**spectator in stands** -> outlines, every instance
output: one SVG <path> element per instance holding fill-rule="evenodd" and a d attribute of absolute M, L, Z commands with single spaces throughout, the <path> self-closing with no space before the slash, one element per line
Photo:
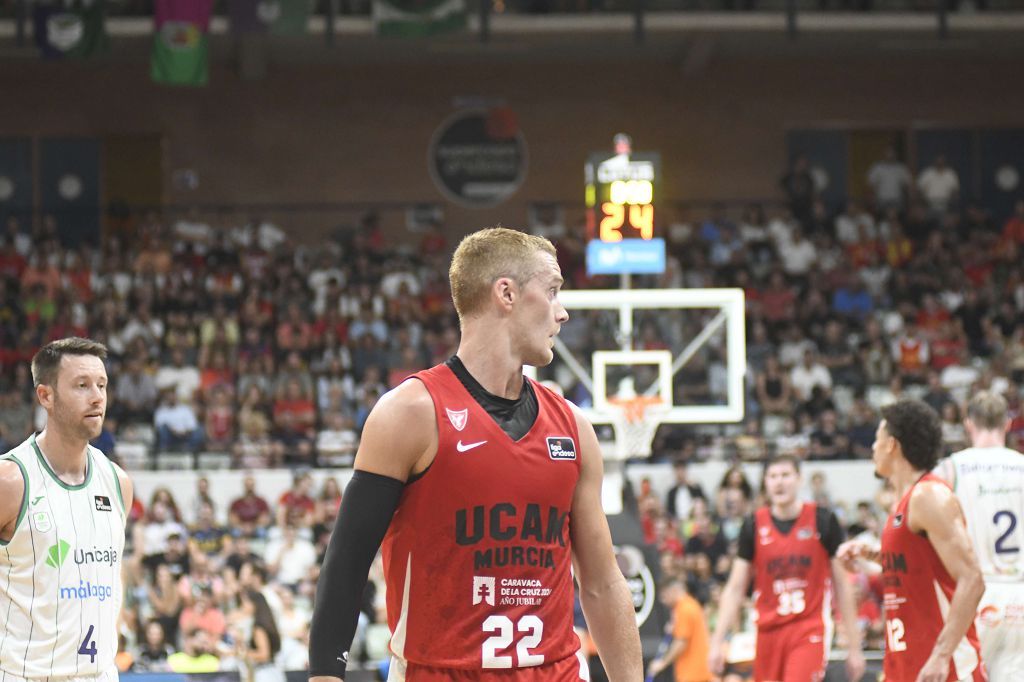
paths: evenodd
<path fill-rule="evenodd" d="M 790 167 L 781 180 L 781 186 L 787 198 L 791 212 L 798 222 L 803 226 L 810 222 L 813 203 L 817 192 L 807 156 L 801 153 L 794 157 Z"/>
<path fill-rule="evenodd" d="M 284 673 L 274 665 L 274 660 L 281 647 L 281 639 L 274 615 L 266 599 L 261 592 L 253 589 L 244 589 L 239 594 L 239 605 L 241 613 L 251 622 L 249 637 L 242 636 L 236 642 L 237 658 L 246 663 L 253 672 L 253 682 L 284 682 L 285 678 Z"/>
<path fill-rule="evenodd" d="M 254 534 L 257 529 L 267 527 L 271 522 L 271 510 L 266 500 L 256 492 L 256 478 L 250 473 L 243 480 L 243 494 L 231 502 L 229 509 L 229 519 L 230 525 L 238 529 L 242 536 L 248 536 Z"/>
<path fill-rule="evenodd" d="M 282 396 L 291 382 L 299 382 L 301 396 L 312 397 L 314 386 L 313 379 L 300 353 L 293 350 L 286 355 L 284 364 L 279 370 L 273 386 L 273 395 L 275 399 Z"/>
<path fill-rule="evenodd" d="M 893 356 L 901 376 L 906 380 L 920 383 L 924 381 L 926 371 L 929 358 L 929 344 L 913 322 L 907 324 L 902 335 L 893 342 Z"/>
<path fill-rule="evenodd" d="M 804 459 L 808 457 L 810 450 L 810 438 L 808 433 L 805 433 L 799 429 L 796 417 L 790 416 L 785 418 L 782 433 L 775 438 L 776 451 L 781 455 L 785 454 L 790 455 Z"/>
<path fill-rule="evenodd" d="M 234 392 L 235 380 L 234 371 L 229 363 L 226 347 L 218 346 L 210 349 L 205 358 L 200 359 L 199 364 L 201 368 L 200 377 L 200 397 L 203 403 L 209 403 L 214 390 L 219 388 L 229 392 Z"/>
<path fill-rule="evenodd" d="M 670 518 L 680 521 L 688 518 L 694 501 L 699 498 L 706 501 L 706 497 L 699 483 L 691 482 L 688 478 L 686 461 L 682 459 L 677 459 L 672 463 L 675 474 L 675 484 L 669 490 L 666 497 L 665 509 Z"/>
<path fill-rule="evenodd" d="M 862 278 L 854 274 L 844 273 L 840 278 L 842 283 L 835 291 L 832 298 L 831 307 L 834 312 L 848 319 L 863 320 L 874 312 L 875 305 L 873 299 Z"/>
<path fill-rule="evenodd" d="M 324 479 L 320 492 L 316 499 L 316 510 L 314 515 L 317 523 L 322 523 L 328 518 L 333 519 L 339 510 L 342 498 L 342 493 L 337 480 L 333 475 Z"/>
<path fill-rule="evenodd" d="M 311 393 L 305 393 L 298 379 L 288 379 L 283 392 L 274 403 L 273 411 L 274 425 L 273 438 L 277 452 L 277 461 L 292 465 L 313 465 L 313 445 L 316 438 L 316 412 Z"/>
<path fill-rule="evenodd" d="M 25 400 L 22 391 L 15 386 L 2 391 L 0 395 L 0 442 L 5 443 L 4 452 L 25 440 L 33 431 L 33 410 L 30 403 Z"/>
<path fill-rule="evenodd" d="M 1024 199 L 1018 199 L 1014 205 L 1014 213 L 1009 217 L 1004 225 L 1001 236 L 1005 246 L 1015 245 L 1019 249 L 1024 249 Z"/>
<path fill-rule="evenodd" d="M 321 466 L 351 466 L 353 461 L 358 444 L 358 434 L 355 429 L 353 420 L 342 412 L 329 412 L 324 418 L 325 426 L 317 432 L 315 445 L 317 453 L 317 463 Z"/>
<path fill-rule="evenodd" d="M 265 558 L 268 571 L 275 581 L 291 589 L 295 589 L 302 580 L 306 579 L 310 570 L 316 563 L 317 556 L 315 548 L 310 540 L 300 537 L 295 526 L 290 524 L 284 526 L 280 539 L 270 541 L 266 547 Z"/>
<path fill-rule="evenodd" d="M 775 356 L 769 356 L 766 360 L 765 370 L 756 377 L 756 394 L 758 403 L 763 414 L 774 416 L 782 416 L 787 414 L 791 411 L 793 397 L 789 374 L 782 371 L 779 361 Z"/>
<path fill-rule="evenodd" d="M 157 390 L 162 392 L 168 389 L 174 389 L 178 400 L 182 403 L 191 403 L 201 384 L 200 373 L 196 366 L 186 364 L 185 349 L 179 346 L 174 348 L 171 352 L 171 363 L 162 367 L 158 370 L 154 379 Z"/>
<path fill-rule="evenodd" d="M 831 389 L 833 382 L 832 376 L 826 366 L 821 363 L 815 351 L 809 350 L 804 352 L 803 359 L 801 363 L 793 368 L 790 374 L 790 380 L 796 399 L 805 401 L 810 399 L 812 390 L 816 385 L 827 389 Z"/>
<path fill-rule="evenodd" d="M 216 520 L 213 504 L 208 501 L 202 501 L 200 505 L 196 522 L 190 529 L 190 543 L 192 551 L 192 556 L 203 555 L 215 562 L 215 566 L 219 568 L 231 552 L 232 544 L 231 532 L 228 528 L 218 524 Z"/>
<path fill-rule="evenodd" d="M 243 468 L 265 468 L 277 462 L 277 454 L 274 443 L 270 438 L 271 424 L 262 391 L 258 385 L 250 385 L 238 414 L 239 437 L 233 451 L 235 467 Z"/>
<path fill-rule="evenodd" d="M 966 404 L 968 392 L 972 384 L 980 378 L 981 374 L 974 364 L 969 352 L 965 350 L 957 363 L 947 366 L 940 374 L 940 383 L 950 394 L 955 402 L 959 404 Z"/>
<path fill-rule="evenodd" d="M 686 542 L 684 552 L 689 570 L 694 570 L 697 555 L 705 555 L 713 573 L 722 573 L 729 562 L 727 541 L 721 531 L 714 523 L 708 511 L 700 506 L 696 506 L 689 526 L 690 528 L 689 537 Z"/>
<path fill-rule="evenodd" d="M 179 624 L 180 616 L 184 607 L 184 600 L 178 589 L 174 576 L 167 565 L 162 565 L 157 567 L 154 580 L 145 582 L 146 601 L 151 612 L 152 618 L 160 627 L 166 641 L 173 645 L 178 639 Z"/>
<path fill-rule="evenodd" d="M 171 388 L 163 392 L 162 400 L 154 414 L 154 424 L 157 435 L 157 451 L 182 450 L 193 453 L 199 451 L 202 447 L 205 437 L 204 431 L 196 416 L 194 409 L 188 404 L 178 402 L 178 393 Z"/>
<path fill-rule="evenodd" d="M 181 613 L 179 627 L 185 633 L 202 630 L 209 635 L 210 641 L 217 642 L 222 638 L 227 629 L 225 614 L 215 605 L 212 589 L 208 587 L 196 585 L 190 595 L 190 602 Z"/>
<path fill-rule="evenodd" d="M 279 664 L 285 671 L 304 670 L 308 668 L 308 636 L 311 612 L 304 600 L 298 600 L 292 591 L 284 588 L 280 588 L 276 591 L 280 597 L 281 605 L 281 610 L 273 614 L 278 627 L 281 638 L 281 650 L 277 659 Z M 369 580 L 368 585 L 373 583 Z"/>
<path fill-rule="evenodd" d="M 313 476 L 307 472 L 298 472 L 293 477 L 292 486 L 282 494 L 278 501 L 277 510 L 277 526 L 282 529 L 290 525 L 296 525 L 305 528 L 309 528 L 314 520 L 316 509 L 316 503 L 311 495 L 313 483 Z"/>
<path fill-rule="evenodd" d="M 121 424 L 152 423 L 158 395 L 157 389 L 152 376 L 146 370 L 144 357 L 132 354 L 128 359 L 123 371 L 119 373 L 116 384 L 116 399 L 112 406 L 114 414 Z"/>
<path fill-rule="evenodd" d="M 867 459 L 871 457 L 871 450 L 875 434 L 875 430 L 878 420 L 876 415 L 863 398 L 857 398 L 852 406 L 847 431 L 851 454 L 854 458 Z"/>
<path fill-rule="evenodd" d="M 768 287 L 759 293 L 760 307 L 765 320 L 775 328 L 784 323 L 795 320 L 796 310 L 795 306 L 797 298 L 795 290 L 787 284 L 784 276 L 781 271 L 776 270 L 770 275 Z"/>
<path fill-rule="evenodd" d="M 216 652 L 216 646 L 206 631 L 199 629 L 185 633 L 182 650 L 171 654 L 168 658 L 168 666 L 172 672 L 185 673 L 202 673 L 219 672 L 221 664 Z"/>
<path fill-rule="evenodd" d="M 844 211 L 835 217 L 835 237 L 840 244 L 847 246 L 859 243 L 864 235 L 873 240 L 876 236 L 876 227 L 874 217 L 864 207 L 862 203 L 854 199 L 849 199 Z"/>
<path fill-rule="evenodd" d="M 801 362 L 806 352 L 815 352 L 817 347 L 815 342 L 806 335 L 798 325 L 790 324 L 782 331 L 782 340 L 779 346 L 779 360 L 783 369 L 790 369 Z"/>
<path fill-rule="evenodd" d="M 209 403 L 205 409 L 204 427 L 207 449 L 221 451 L 229 451 L 235 441 L 235 409 L 231 394 L 227 386 L 219 385 L 212 389 Z"/>
<path fill-rule="evenodd" d="M 255 534 L 235 531 L 237 534 L 232 544 L 232 549 L 225 560 L 226 571 L 225 575 L 234 579 L 236 583 L 241 580 L 242 570 L 244 566 L 262 563 L 262 557 L 254 551 L 251 540 Z"/>
<path fill-rule="evenodd" d="M 836 413 L 832 410 L 825 410 L 821 415 L 818 421 L 818 427 L 811 433 L 811 445 L 810 458 L 823 460 L 846 459 L 850 457 L 849 444 L 847 437 L 839 430 Z"/>
<path fill-rule="evenodd" d="M 803 286 L 806 282 L 806 278 L 819 256 L 817 249 L 812 241 L 806 238 L 802 228 L 797 228 L 793 230 L 789 241 L 780 246 L 779 254 L 783 269 L 791 282 Z"/>
<path fill-rule="evenodd" d="M 938 217 L 953 206 L 959 197 L 960 185 L 958 174 L 948 165 L 944 154 L 938 154 L 931 165 L 925 168 L 918 177 L 917 186 L 920 192 L 933 216 Z"/>
<path fill-rule="evenodd" d="M 312 327 L 303 308 L 298 302 L 292 301 L 287 306 L 283 320 L 277 325 L 275 336 L 278 350 L 282 357 L 287 353 L 294 352 L 302 354 L 309 350 L 313 341 Z"/>
<path fill-rule="evenodd" d="M 946 453 L 956 452 L 967 447 L 968 441 L 958 405 L 951 401 L 943 404 L 940 411 L 941 418 L 942 438 L 943 448 Z"/>
<path fill-rule="evenodd" d="M 930 358 L 929 365 L 932 370 L 940 371 L 951 365 L 955 364 L 967 348 L 967 343 L 958 324 L 951 320 L 947 319 L 938 324 L 930 342 Z"/>
<path fill-rule="evenodd" d="M 820 347 L 820 361 L 830 373 L 835 384 L 861 388 L 863 380 L 860 370 L 856 367 L 854 354 L 850 346 L 842 323 L 836 320 L 830 320 L 825 327 L 825 334 Z"/>
<path fill-rule="evenodd" d="M 175 650 L 168 644 L 164 629 L 159 620 L 151 619 L 145 625 L 143 640 L 136 650 L 132 672 L 169 672 L 168 656 Z"/>
<path fill-rule="evenodd" d="M 897 158 L 895 146 L 888 146 L 882 159 L 872 164 L 867 175 L 867 181 L 872 190 L 876 211 L 880 213 L 892 209 L 901 210 L 906 207 L 911 187 L 912 179 L 909 171 L 905 164 Z"/>

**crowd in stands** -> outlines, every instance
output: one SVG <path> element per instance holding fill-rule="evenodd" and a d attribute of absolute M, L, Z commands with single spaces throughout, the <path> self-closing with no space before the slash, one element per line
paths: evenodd
<path fill-rule="evenodd" d="M 115 457 L 123 444 L 144 444 L 147 467 L 168 453 L 217 452 L 238 469 L 287 466 L 296 469 L 296 487 L 274 505 L 253 489 L 225 510 L 200 493 L 196 509 L 180 510 L 167 489 L 133 507 L 123 664 L 138 670 L 182 666 L 262 665 L 276 655 L 284 668 L 302 667 L 313 586 L 341 494 L 336 485 L 314 493 L 303 467 L 350 465 L 366 418 L 379 396 L 411 373 L 444 361 L 454 353 L 460 337 L 445 275 L 453 243 L 438 224 L 404 245 L 388 242 L 374 214 L 323 243 L 303 244 L 267 220 L 213 226 L 196 212 L 172 221 L 146 213 L 131 230 L 110 236 L 100 246 L 63 246 L 50 219 L 30 234 L 11 216 L 0 239 L 0 452 L 41 428 L 28 363 L 42 343 L 69 335 L 90 336 L 109 347 L 110 400 L 105 430 L 95 445 Z M 742 287 L 747 295 L 747 419 L 737 427 L 662 427 L 655 438 L 654 459 L 677 462 L 678 484 L 665 500 L 642 488 L 636 495 L 648 540 L 661 550 L 663 571 L 685 576 L 692 592 L 712 609 L 743 518 L 758 498 L 739 468 L 731 470 L 717 491 L 702 491 L 686 481 L 685 464 L 711 457 L 758 461 L 777 453 L 822 460 L 869 458 L 880 406 L 904 394 L 921 397 L 942 414 L 945 447 L 952 451 L 966 444 L 960 413 L 969 393 L 982 387 L 1005 395 L 1011 407 L 1010 447 L 1024 447 L 1024 200 L 998 219 L 960 193 L 955 171 L 939 158 L 915 176 L 891 153 L 868 174 L 873 199 L 831 208 L 821 199 L 808 160 L 798 157 L 782 179 L 785 205 L 693 216 L 682 210 L 663 225 L 669 249 L 665 274 L 634 278 L 633 287 Z M 725 338 L 718 333 L 675 375 L 674 393 L 695 403 L 725 400 Z M 582 225 L 567 226 L 557 212 L 546 212 L 530 228 L 554 240 L 567 288 L 615 288 L 616 280 L 587 275 Z M 690 311 L 676 315 L 638 314 L 635 348 L 682 351 L 714 312 Z M 560 337 L 582 359 L 595 350 L 619 348 L 615 313 L 573 312 Z M 877 532 L 885 500 L 869 500 L 843 516 L 851 534 Z M 560 360 L 541 374 L 582 405 L 593 399 Z M 857 586 L 868 642 L 878 640 L 877 586 L 864 581 Z M 365 605 L 366 622 L 380 621 L 380 599 L 371 582 Z M 816 496 L 827 502 L 827 487 L 818 482 Z"/>
<path fill-rule="evenodd" d="M 282 680 L 281 671 L 307 669 L 308 628 L 318 572 L 342 497 L 336 479 L 330 478 L 316 491 L 308 472 L 295 475 L 293 486 L 274 501 L 261 496 L 255 477 L 245 477 L 244 492 L 225 509 L 218 509 L 205 478 L 198 479 L 192 509 L 179 508 L 172 490 L 158 487 L 147 501 L 136 499 L 130 512 L 125 553 L 125 599 L 118 668 L 133 672 L 180 672 L 255 671 L 258 682 Z M 353 648 L 353 667 L 367 656 L 361 644 L 367 624 L 381 620 L 382 599 L 378 598 L 379 566 L 375 566 L 366 594 L 357 646 Z"/>

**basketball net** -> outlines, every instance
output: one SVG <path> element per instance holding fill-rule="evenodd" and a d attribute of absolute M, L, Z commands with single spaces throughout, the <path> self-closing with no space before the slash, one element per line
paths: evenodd
<path fill-rule="evenodd" d="M 649 457 L 652 452 L 652 442 L 660 422 L 659 418 L 645 418 L 649 413 L 661 413 L 667 409 L 660 397 L 639 395 L 628 397 L 608 397 L 608 404 L 614 407 L 617 413 L 614 420 L 616 445 L 618 456 L 623 458 L 636 457 Z"/>

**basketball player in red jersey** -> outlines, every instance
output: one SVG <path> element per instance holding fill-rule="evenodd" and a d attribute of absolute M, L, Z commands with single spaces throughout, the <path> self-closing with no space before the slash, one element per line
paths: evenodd
<path fill-rule="evenodd" d="M 831 588 L 834 584 L 849 648 L 847 671 L 850 680 L 858 681 L 864 672 L 865 664 L 861 648 L 861 636 L 856 624 L 853 594 L 844 569 L 834 555 L 845 538 L 843 529 L 832 511 L 800 500 L 798 496 L 801 481 L 798 458 L 783 455 L 771 460 L 765 468 L 764 486 L 770 504 L 746 519 L 740 533 L 738 552 L 721 597 L 719 615 L 710 648 L 710 662 L 713 673 L 722 674 L 725 636 L 737 618 L 753 572 L 757 621 L 757 641 L 753 675 L 757 682 L 815 682 L 823 679 L 832 637 L 831 616 Z"/>
<path fill-rule="evenodd" d="M 885 680 L 896 682 L 952 682 L 956 680 L 987 680 L 974 624 L 976 610 L 985 590 L 982 574 L 969 537 L 961 507 L 948 484 L 929 472 L 935 467 L 942 442 L 940 420 L 934 410 L 919 400 L 902 400 L 883 408 L 872 451 L 877 473 L 892 482 L 899 502 L 888 518 L 882 536 L 880 549 L 857 540 L 844 543 L 838 555 L 850 568 L 863 567 L 862 558 L 882 565 L 886 627 Z"/>
<path fill-rule="evenodd" d="M 607 522 L 601 506 L 602 459 L 594 429 L 571 404 L 522 374 L 522 366 L 550 364 L 554 337 L 569 316 L 557 298 L 563 279 L 549 241 L 501 227 L 473 233 L 460 243 L 450 267 L 450 281 L 463 335 L 456 355 L 443 364 L 417 374 L 381 398 L 368 418 L 321 574 L 310 636 L 310 682 L 331 682 L 343 677 L 368 569 L 382 541 L 392 656 L 389 679 L 413 682 L 490 681 L 564 682 L 590 679 L 573 626 L 573 567 L 588 628 L 612 682 L 634 682 L 643 678 L 640 642 L 630 592 L 614 557 Z"/>

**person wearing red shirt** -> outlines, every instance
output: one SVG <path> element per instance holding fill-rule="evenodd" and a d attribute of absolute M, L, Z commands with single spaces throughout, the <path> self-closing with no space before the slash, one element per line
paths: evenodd
<path fill-rule="evenodd" d="M 1024 246 L 1024 199 L 1019 199 L 1015 204 L 1014 214 L 1008 219 L 1003 228 L 1002 237 L 1003 241 L 1007 244 L 1013 243 L 1019 246 Z"/>
<path fill-rule="evenodd" d="M 284 492 L 278 500 L 277 519 L 279 526 L 283 528 L 290 523 L 305 526 L 311 525 L 316 511 L 316 502 L 312 496 L 313 480 L 311 475 L 307 473 L 301 473 L 295 477 L 292 488 Z"/>
<path fill-rule="evenodd" d="M 368 571 L 380 548 L 385 575 L 392 678 L 420 682 L 579 682 L 590 678 L 573 624 L 575 579 L 588 630 L 596 644 L 610 682 L 636 682 L 643 678 L 641 646 L 630 590 L 617 563 L 601 502 L 602 456 L 593 427 L 575 407 L 553 391 L 523 375 L 523 365 L 544 366 L 553 360 L 554 337 L 569 317 L 558 298 L 563 281 L 553 245 L 544 238 L 496 227 L 467 235 L 456 250 L 450 270 L 451 289 L 462 332 L 456 355 L 402 383 L 379 400 L 369 415 L 320 575 L 309 637 L 309 682 L 338 682 L 344 678 Z"/>
<path fill-rule="evenodd" d="M 864 559 L 881 565 L 884 588 L 883 603 L 886 638 L 884 678 L 891 681 L 943 682 L 987 680 L 973 619 L 985 587 L 960 504 L 947 483 L 930 472 L 935 467 L 942 441 L 939 417 L 933 409 L 920 400 L 902 400 L 884 407 L 872 451 L 877 474 L 893 484 L 898 501 L 884 527 L 880 547 L 863 540 L 852 540 L 839 547 L 838 558 L 850 569 L 866 570 Z"/>
<path fill-rule="evenodd" d="M 288 378 L 284 392 L 273 404 L 273 418 L 275 426 L 274 439 L 279 451 L 279 458 L 288 463 L 310 464 L 312 457 L 312 445 L 315 438 L 316 410 L 312 397 L 304 393 L 300 381 L 295 378 Z"/>
<path fill-rule="evenodd" d="M 244 490 L 243 495 L 233 500 L 229 508 L 229 520 L 231 525 L 240 529 L 243 534 L 250 534 L 257 528 L 268 526 L 271 519 L 269 505 L 265 499 L 256 493 L 256 479 L 251 475 L 247 475 L 244 480 Z"/>
<path fill-rule="evenodd" d="M 782 454 L 766 464 L 764 485 L 769 503 L 747 518 L 741 528 L 738 551 L 720 601 L 719 616 L 711 642 L 709 660 L 713 672 L 720 675 L 724 668 L 726 635 L 737 620 L 747 588 L 753 577 L 757 614 L 757 646 L 754 664 L 754 679 L 763 682 L 816 682 L 822 680 L 831 644 L 831 593 L 834 586 L 849 647 L 847 671 L 850 680 L 859 680 L 865 667 L 853 596 L 846 572 L 834 556 L 845 535 L 834 513 L 813 503 L 802 502 L 798 497 L 801 481 L 798 458 Z"/>

